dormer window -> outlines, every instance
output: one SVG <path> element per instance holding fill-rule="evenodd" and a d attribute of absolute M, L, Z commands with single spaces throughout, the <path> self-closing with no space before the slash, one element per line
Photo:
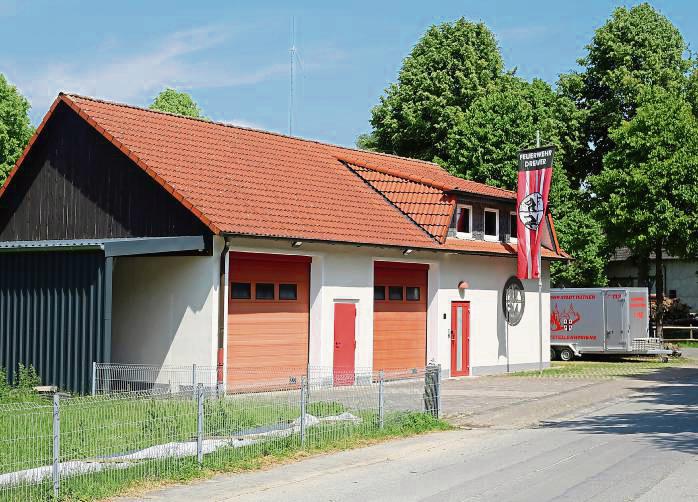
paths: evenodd
<path fill-rule="evenodd" d="M 484 213 L 484 236 L 485 240 L 492 241 L 499 241 L 499 211 L 496 209 L 485 208 Z"/>
<path fill-rule="evenodd" d="M 517 242 L 517 222 L 518 218 L 516 212 L 510 212 L 510 240 L 513 242 Z"/>
<path fill-rule="evenodd" d="M 456 236 L 459 238 L 472 238 L 472 207 L 468 205 L 459 204 L 457 205 L 456 222 Z"/>

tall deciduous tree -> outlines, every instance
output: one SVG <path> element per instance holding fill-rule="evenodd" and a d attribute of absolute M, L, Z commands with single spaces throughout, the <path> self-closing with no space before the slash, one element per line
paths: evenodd
<path fill-rule="evenodd" d="M 655 253 L 657 306 L 656 322 L 661 336 L 664 281 L 662 257 L 664 251 L 679 257 L 698 257 L 698 130 L 698 123 L 690 105 L 681 94 L 656 87 L 643 89 L 638 96 L 638 107 L 633 118 L 623 122 L 609 133 L 615 147 L 604 156 L 602 172 L 590 178 L 590 185 L 597 198 L 598 207 L 595 213 L 604 226 L 612 243 L 627 246 L 638 256 Z"/>
<path fill-rule="evenodd" d="M 564 76 L 560 79 L 560 88 L 576 101 L 579 108 L 589 112 L 583 128 L 585 140 L 570 173 L 576 183 L 583 183 L 587 175 L 601 172 L 603 157 L 614 149 L 614 143 L 609 131 L 619 126 L 622 121 L 632 119 L 637 109 L 639 92 L 647 85 L 677 92 L 685 86 L 687 73 L 692 63 L 686 56 L 687 46 L 679 30 L 664 16 L 646 2 L 630 8 L 622 7 L 615 10 L 609 20 L 596 31 L 584 57 L 577 62 L 583 67 L 580 72 Z"/>
<path fill-rule="evenodd" d="M 569 265 L 554 264 L 553 283 L 569 285 L 600 285 L 605 283 L 602 255 L 603 235 L 600 227 L 579 204 L 585 201 L 586 195 L 571 188 L 566 173 L 567 164 L 580 147 L 580 129 L 586 112 L 577 108 L 573 100 L 559 94 L 543 81 L 527 82 L 504 70 L 501 56 L 494 37 L 487 26 L 460 20 L 430 28 L 405 60 L 396 84 L 390 86 L 379 104 L 372 111 L 373 132 L 357 139 L 359 147 L 436 161 L 456 175 L 510 189 L 515 189 L 517 176 L 517 154 L 520 149 L 533 146 L 538 129 L 543 141 L 559 147 L 551 195 L 551 204 L 558 223 L 561 245 L 577 259 Z M 582 229 L 587 239 L 576 238 Z"/>
<path fill-rule="evenodd" d="M 449 133 L 449 161 L 447 165 L 452 173 L 503 188 L 517 189 L 518 151 L 532 146 L 538 130 L 543 144 L 553 144 L 557 149 L 550 196 L 550 206 L 555 215 L 561 246 L 574 255 L 575 260 L 569 264 L 552 264 L 553 282 L 557 285 L 591 286 L 605 284 L 606 278 L 604 272 L 606 247 L 602 227 L 588 212 L 588 192 L 572 189 L 565 169 L 579 144 L 579 125 L 584 116 L 569 99 L 556 93 L 547 83 L 537 79 L 530 83 L 510 75 L 504 75 L 494 90 L 476 99 L 464 115 L 463 121 Z"/>
<path fill-rule="evenodd" d="M 199 107 L 189 94 L 171 88 L 167 88 L 158 95 L 150 106 L 150 109 L 196 118 L 204 118 Z"/>
<path fill-rule="evenodd" d="M 454 22 L 431 27 L 415 46 L 409 56 L 405 58 L 396 83 L 389 86 L 379 104 L 373 108 L 371 122 L 374 129 L 375 147 L 379 150 L 427 160 L 438 158 L 448 160 L 447 139 L 449 130 L 461 122 L 464 111 L 500 77 L 504 65 L 494 35 L 483 23 L 472 23 L 462 18 Z"/>
<path fill-rule="evenodd" d="M 29 103 L 18 91 L 15 86 L 8 83 L 4 76 L 0 73 L 0 186 L 4 183 L 5 179 L 33 133 L 33 129 L 28 114 L 30 107 Z"/>

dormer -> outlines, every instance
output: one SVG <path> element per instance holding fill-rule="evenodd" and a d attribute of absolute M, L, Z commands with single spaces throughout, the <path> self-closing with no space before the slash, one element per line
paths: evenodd
<path fill-rule="evenodd" d="M 458 196 L 454 213 L 449 229 L 449 236 L 469 240 L 481 240 L 493 242 L 509 242 L 516 237 L 516 221 L 514 201 L 506 201 L 481 197 L 472 197 Z"/>

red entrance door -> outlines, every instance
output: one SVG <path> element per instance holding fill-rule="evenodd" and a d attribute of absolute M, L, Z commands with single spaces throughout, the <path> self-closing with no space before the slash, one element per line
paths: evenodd
<path fill-rule="evenodd" d="M 461 376 L 469 374 L 469 337 L 470 315 L 470 306 L 469 302 L 452 302 L 451 321 L 451 376 Z"/>
<path fill-rule="evenodd" d="M 334 314 L 334 385 L 353 385 L 354 381 L 355 363 L 355 331 L 356 305 L 352 303 L 335 303 Z"/>

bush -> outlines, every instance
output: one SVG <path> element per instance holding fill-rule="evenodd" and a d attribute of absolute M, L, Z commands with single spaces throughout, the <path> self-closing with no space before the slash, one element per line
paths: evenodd
<path fill-rule="evenodd" d="M 7 373 L 4 368 L 0 368 L 0 403 L 31 401 L 36 401 L 40 399 L 39 395 L 33 388 L 41 384 L 41 380 L 34 367 L 30 365 L 26 367 L 22 364 L 19 364 L 18 369 L 14 376 L 12 384 L 8 383 Z"/>

